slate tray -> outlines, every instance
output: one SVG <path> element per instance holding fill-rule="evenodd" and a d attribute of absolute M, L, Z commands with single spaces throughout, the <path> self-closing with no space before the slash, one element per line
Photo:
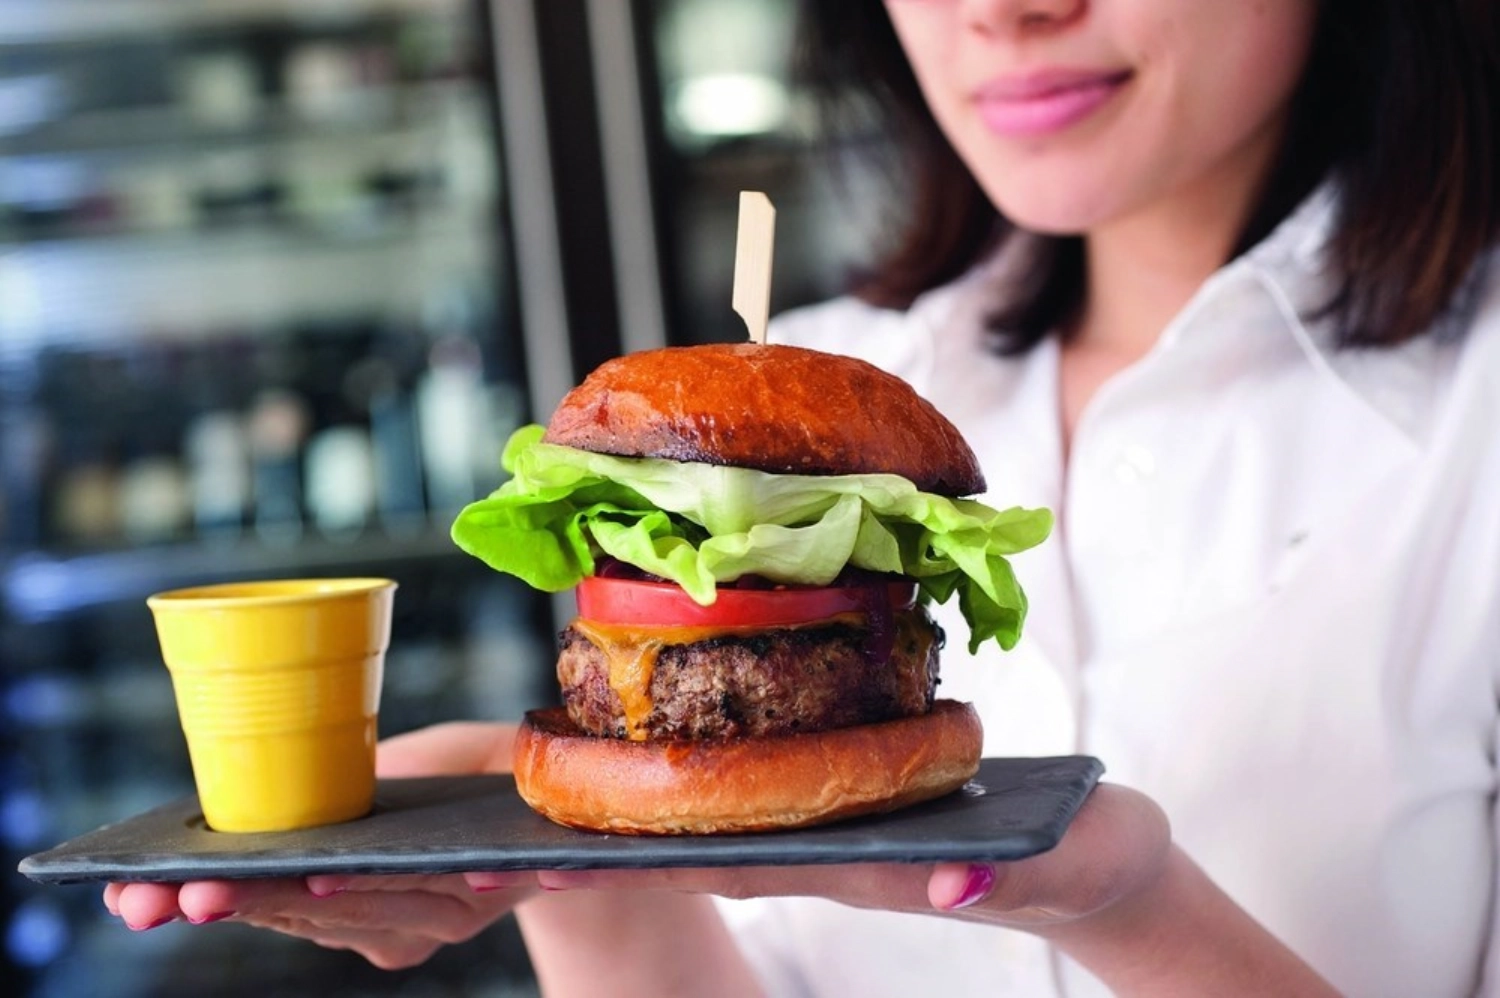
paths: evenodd
<path fill-rule="evenodd" d="M 581 832 L 553 824 L 530 810 L 515 792 L 513 779 L 502 775 L 380 781 L 374 812 L 364 818 L 341 824 L 288 832 L 223 834 L 208 830 L 193 796 L 84 835 L 21 861 L 19 871 L 36 882 L 61 884 L 89 881 L 161 881 L 296 876 L 318 873 L 445 873 L 482 870 L 748 866 L 864 862 L 995 861 L 1020 859 L 1054 847 L 1103 771 L 1102 763 L 1090 756 L 984 759 L 975 780 L 953 795 L 887 815 L 866 817 L 809 829 L 765 834 L 698 837 L 638 837 Z"/>

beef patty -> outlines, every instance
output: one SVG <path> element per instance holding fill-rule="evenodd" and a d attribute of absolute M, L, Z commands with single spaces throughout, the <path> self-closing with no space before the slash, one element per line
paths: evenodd
<path fill-rule="evenodd" d="M 922 607 L 895 613 L 895 637 L 889 659 L 871 661 L 868 629 L 848 622 L 724 635 L 691 644 L 664 644 L 649 662 L 649 710 L 637 724 L 634 736 L 652 739 L 696 739 L 793 734 L 877 722 L 929 712 L 934 698 L 943 633 Z M 565 705 L 574 723 L 597 737 L 629 738 L 622 699 L 611 685 L 608 657 L 575 623 L 563 631 L 557 669 Z"/>

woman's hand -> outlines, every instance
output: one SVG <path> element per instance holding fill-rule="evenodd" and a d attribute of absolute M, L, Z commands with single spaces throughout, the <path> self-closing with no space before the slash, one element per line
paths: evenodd
<path fill-rule="evenodd" d="M 1218 994 L 1328 996 L 1336 993 L 1304 963 L 1241 909 L 1171 842 L 1169 825 L 1161 809 L 1143 794 L 1103 783 L 1090 796 L 1056 849 L 1011 863 L 983 864 L 813 866 L 692 870 L 542 872 L 537 879 L 547 890 L 651 889 L 744 898 L 767 896 L 819 896 L 862 908 L 945 915 L 1024 930 L 1046 938 L 1095 973 L 1117 994 L 1152 996 Z M 503 883 L 478 873 L 468 875 L 471 884 Z"/>
<path fill-rule="evenodd" d="M 201 924 L 227 919 L 304 938 L 329 948 L 355 950 L 376 966 L 389 969 L 409 967 L 424 961 L 441 946 L 471 938 L 538 890 L 534 874 L 492 875 L 476 890 L 461 876 L 322 876 L 283 880 L 206 881 L 181 884 L 109 884 L 104 891 L 104 904 L 134 930 L 146 930 L 176 919 Z M 475 774 L 508 770 L 514 729 L 509 726 L 461 723 L 440 725 L 385 740 L 377 748 L 377 774 L 383 778 Z"/>
<path fill-rule="evenodd" d="M 422 963 L 442 946 L 470 939 L 535 892 L 534 877 L 516 877 L 516 887 L 475 892 L 459 875 L 438 876 L 332 877 L 280 880 L 210 881 L 181 884 L 110 884 L 105 888 L 104 905 L 133 929 L 144 930 L 176 919 L 198 924 L 228 920 L 306 939 L 328 948 L 352 950 L 382 969 L 402 969 Z"/>
<path fill-rule="evenodd" d="M 1135 894 L 1161 876 L 1170 850 L 1170 831 L 1161 809 L 1141 794 L 1114 785 L 1101 785 L 1092 793 L 1060 844 L 1054 850 L 1025 860 L 1000 864 L 881 864 L 601 871 L 548 871 L 537 874 L 541 886 L 551 890 L 658 889 L 741 898 L 769 896 L 818 896 L 858 907 L 919 913 L 950 912 L 969 918 L 1034 930 L 1069 923 L 1104 910 Z M 502 883 L 500 875 L 470 874 L 471 883 Z"/>

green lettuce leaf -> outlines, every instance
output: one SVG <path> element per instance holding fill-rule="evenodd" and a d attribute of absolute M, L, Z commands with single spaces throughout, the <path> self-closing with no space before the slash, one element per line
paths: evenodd
<path fill-rule="evenodd" d="M 717 585 L 751 574 L 788 584 L 826 585 L 847 566 L 914 577 L 925 598 L 944 603 L 955 594 L 970 629 L 970 651 L 991 638 L 1008 650 L 1019 639 L 1028 604 L 1006 557 L 1041 543 L 1051 531 L 1052 515 L 1047 509 L 993 509 L 974 500 L 951 499 L 920 491 L 907 479 L 892 475 L 802 476 L 646 458 L 621 458 L 542 443 L 542 426 L 518 429 L 507 444 L 502 463 L 511 476 L 496 492 L 462 510 L 451 530 L 457 546 L 495 568 L 550 593 L 569 589 L 593 572 L 597 557 L 608 555 L 680 584 L 700 605 L 714 602 Z"/>

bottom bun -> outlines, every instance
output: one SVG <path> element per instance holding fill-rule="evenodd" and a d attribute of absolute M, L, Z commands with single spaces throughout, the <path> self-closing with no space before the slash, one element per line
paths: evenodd
<path fill-rule="evenodd" d="M 576 727 L 562 708 L 528 712 L 515 744 L 514 774 L 519 794 L 532 808 L 557 823 L 584 829 L 629 834 L 705 834 L 767 831 L 808 826 L 907 806 L 957 790 L 977 772 L 982 745 L 982 728 L 976 712 L 966 703 L 939 699 L 929 714 L 820 732 L 771 737 L 689 741 L 629 741 L 589 736 Z"/>

